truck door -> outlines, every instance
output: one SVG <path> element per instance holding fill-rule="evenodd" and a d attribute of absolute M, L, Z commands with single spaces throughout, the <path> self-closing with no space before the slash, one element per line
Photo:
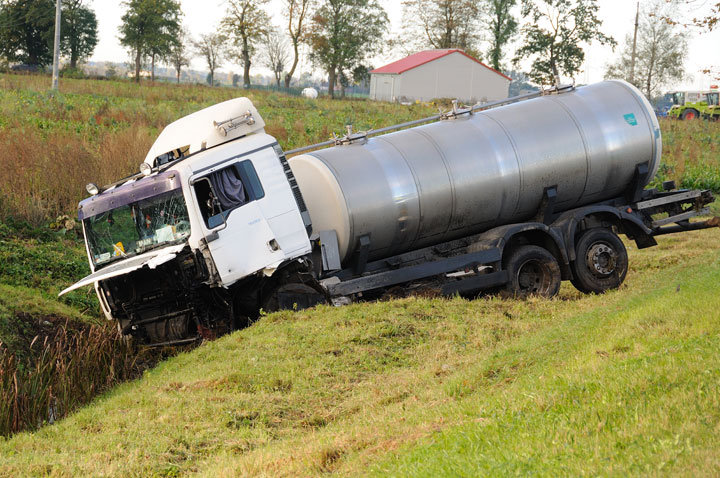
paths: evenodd
<path fill-rule="evenodd" d="M 223 283 L 227 286 L 244 277 L 266 267 L 272 267 L 282 261 L 284 257 L 260 208 L 258 202 L 264 198 L 265 193 L 251 160 L 245 159 L 223 164 L 220 168 L 192 177 L 191 183 L 204 225 L 206 238 L 209 249 Z"/>

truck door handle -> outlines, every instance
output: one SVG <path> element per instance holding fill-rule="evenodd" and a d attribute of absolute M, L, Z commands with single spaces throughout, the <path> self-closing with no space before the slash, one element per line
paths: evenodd
<path fill-rule="evenodd" d="M 207 234 L 205 238 L 205 242 L 208 243 L 212 242 L 218 239 L 219 239 L 219 234 L 217 231 L 213 231 L 208 234 Z"/>

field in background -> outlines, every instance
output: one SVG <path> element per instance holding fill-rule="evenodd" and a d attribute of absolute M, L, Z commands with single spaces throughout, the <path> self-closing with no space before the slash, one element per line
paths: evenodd
<path fill-rule="evenodd" d="M 321 472 L 395 474 L 571 474 L 613 472 L 619 474 L 720 473 L 715 435 L 720 427 L 720 365 L 718 361 L 720 253 L 717 229 L 659 239 L 659 248 L 630 252 L 630 273 L 623 289 L 601 296 L 583 296 L 565 283 L 559 299 L 520 302 L 491 299 L 472 301 L 417 298 L 267 316 L 250 328 L 176 357 L 145 373 L 143 380 L 124 384 L 58 424 L 0 442 L 0 475 L 154 474 L 167 477 L 187 472 L 283 475 L 307 475 Z M 49 97 L 46 77 L 0 76 L 0 352 L 0 433 L 39 426 L 63 415 L 146 366 L 127 360 L 127 351 L 101 335 L 112 327 L 101 320 L 93 290 L 79 290 L 57 300 L 58 292 L 89 272 L 82 241 L 75 231 L 51 231 L 47 225 L 63 212 L 72 216 L 88 182 L 107 183 L 136 171 L 152 141 L 167 123 L 203 107 L 246 93 L 269 124 L 267 129 L 286 149 L 324 140 L 350 122 L 358 129 L 375 128 L 436 113 L 431 105 L 400 106 L 366 101 L 307 100 L 273 93 L 190 86 L 62 79 L 60 96 Z M 682 187 L 706 187 L 720 193 L 720 123 L 662 121 L 665 160 L 655 184 L 672 178 Z M 51 352 L 46 341 L 64 344 Z M 17 403 L 26 413 L 8 412 Z"/>
<path fill-rule="evenodd" d="M 88 182 L 107 184 L 137 171 L 155 138 L 167 124 L 204 107 L 239 96 L 248 96 L 254 103 L 267 123 L 266 131 L 275 137 L 285 150 L 329 139 L 333 133 L 343 134 L 345 124 L 353 124 L 356 130 L 365 130 L 427 116 L 436 112 L 436 108 L 426 105 L 404 106 L 358 100 L 333 101 L 328 99 L 311 100 L 264 91 L 157 83 L 137 85 L 131 82 L 62 79 L 60 93 L 53 96 L 47 91 L 48 77 L 0 75 L 0 172 L 0 218 L 11 216 L 40 224 L 63 214 L 75 215 L 77 202 L 87 195 L 83 189 Z"/>
<path fill-rule="evenodd" d="M 653 183 L 658 186 L 665 180 L 675 180 L 678 187 L 690 189 L 709 189 L 720 194 L 720 122 L 696 121 L 679 121 L 667 119 L 660 119 L 663 144 L 663 157 L 659 171 Z"/>
<path fill-rule="evenodd" d="M 0 75 L 0 177 L 0 218 L 11 216 L 38 225 L 53 219 L 60 214 L 75 215 L 77 202 L 86 195 L 84 188 L 88 182 L 107 184 L 137 171 L 155 137 L 170 122 L 204 107 L 242 95 L 249 96 L 267 122 L 267 133 L 275 136 L 285 150 L 330 139 L 332 133 L 343 134 L 345 124 L 353 124 L 356 130 L 367 130 L 436 114 L 436 106 L 425 104 L 406 106 L 360 100 L 349 101 L 311 100 L 264 91 L 157 83 L 138 86 L 132 82 L 62 79 L 60 95 L 52 96 L 47 92 L 47 77 Z M 664 162 L 656 183 L 673 178 L 681 187 L 708 188 L 720 192 L 720 124 L 701 121 L 683 122 L 663 120 Z"/>

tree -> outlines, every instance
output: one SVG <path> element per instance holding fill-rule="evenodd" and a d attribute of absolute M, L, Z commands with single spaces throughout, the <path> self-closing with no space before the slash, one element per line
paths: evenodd
<path fill-rule="evenodd" d="M 267 33 L 270 23 L 269 17 L 263 8 L 270 0 L 227 0 L 228 7 L 225 17 L 222 21 L 222 28 L 226 35 L 232 39 L 233 43 L 240 51 L 240 59 L 243 66 L 243 87 L 250 88 L 250 74 L 251 60 L 255 50 L 255 44 Z"/>
<path fill-rule="evenodd" d="M 209 71 L 208 82 L 212 86 L 214 86 L 214 71 L 220 66 L 223 55 L 222 51 L 227 40 L 225 36 L 219 33 L 208 33 L 200 36 L 199 40 L 194 43 L 195 48 L 198 55 L 204 58 L 208 66 Z"/>
<path fill-rule="evenodd" d="M 33 65 L 43 66 L 52 62 L 52 44 L 54 36 L 54 16 L 55 8 L 53 0 L 6 0 L 0 3 L 0 54 L 8 60 Z"/>
<path fill-rule="evenodd" d="M 656 2 L 643 13 L 638 27 L 637 44 L 637 53 L 635 57 L 635 67 L 633 76 L 632 36 L 628 34 L 620 57 L 616 63 L 608 67 L 606 78 L 619 78 L 630 82 L 644 91 L 649 100 L 658 93 L 658 89 L 667 84 L 670 80 L 683 78 L 684 70 L 684 59 L 687 49 L 686 35 L 682 32 L 678 31 L 678 27 L 664 20 L 658 12 L 664 6 L 660 3 Z"/>
<path fill-rule="evenodd" d="M 134 58 L 135 74 L 135 81 L 140 82 L 140 69 L 144 58 L 150 56 L 152 60 L 152 76 L 154 80 L 154 65 L 156 57 L 167 55 L 176 42 L 176 36 L 180 28 L 181 7 L 178 0 L 126 0 L 123 4 L 128 9 L 121 19 L 122 23 L 119 29 L 121 44 L 129 48 L 132 52 Z"/>
<path fill-rule="evenodd" d="M 585 57 L 581 44 L 597 41 L 601 44 L 615 45 L 615 39 L 600 32 L 602 22 L 597 16 L 598 7 L 597 0 L 523 0 L 522 14 L 528 21 L 522 29 L 524 42 L 517 52 L 515 63 L 526 57 L 533 60 L 532 69 L 529 75 L 532 80 L 542 84 L 559 84 L 561 75 L 572 76 L 579 71 Z"/>
<path fill-rule="evenodd" d="M 539 91 L 539 89 L 530 83 L 530 78 L 525 74 L 516 70 L 511 70 L 506 73 L 512 80 L 510 84 L 508 96 L 511 97 L 527 93 Z"/>
<path fill-rule="evenodd" d="M 287 27 L 287 32 L 290 38 L 293 50 L 293 59 L 291 67 L 285 76 L 285 88 L 289 88 L 293 76 L 297 67 L 299 60 L 299 48 L 301 43 L 305 41 L 305 36 L 307 28 L 306 17 L 311 8 L 314 4 L 314 0 L 283 0 L 286 9 Z"/>
<path fill-rule="evenodd" d="M 172 47 L 167 59 L 176 71 L 176 77 L 177 83 L 180 83 L 182 67 L 189 66 L 190 62 L 188 47 L 190 41 L 186 29 L 181 27 L 180 33 L 177 38 L 177 42 Z"/>
<path fill-rule="evenodd" d="M 681 25 L 685 27 L 698 27 L 709 32 L 713 30 L 720 22 L 720 2 L 710 5 L 710 9 L 704 14 L 699 17 L 693 17 L 692 22 L 682 21 L 682 11 L 689 11 L 696 12 L 707 4 L 707 0 L 668 0 L 667 3 L 673 4 L 677 7 L 671 10 L 667 9 L 662 17 L 662 19 L 674 25 Z"/>
<path fill-rule="evenodd" d="M 98 42 L 98 24 L 95 12 L 83 4 L 83 0 L 64 0 L 62 5 L 61 48 L 61 52 L 69 57 L 70 61 L 70 68 L 76 69 L 79 62 L 91 56 Z"/>
<path fill-rule="evenodd" d="M 416 48 L 431 48 L 438 49 L 459 48 L 474 56 L 479 56 L 480 29 L 479 25 L 481 13 L 480 3 L 474 0 L 404 0 L 403 5 L 403 17 L 405 22 L 404 33 L 404 42 L 414 44 Z"/>
<path fill-rule="evenodd" d="M 695 27 L 710 32 L 720 24 L 720 2 L 712 3 L 709 9 L 699 17 L 694 17 L 690 23 L 680 21 L 677 17 L 680 12 L 687 11 L 697 12 L 701 8 L 705 7 L 707 2 L 703 0 L 689 0 L 679 1 L 677 0 L 671 3 L 677 4 L 677 7 L 673 9 L 667 9 L 667 13 L 661 17 L 662 19 L 673 25 L 677 25 L 681 24 L 685 27 Z M 716 80 L 720 80 L 720 67 L 717 65 L 708 65 L 702 69 L 702 73 L 712 75 Z M 672 11 L 672 16 L 669 12 Z"/>
<path fill-rule="evenodd" d="M 720 22 L 720 2 L 718 2 L 712 6 L 710 12 L 706 16 L 701 18 L 694 21 L 695 25 L 708 30 L 708 31 L 712 31 Z"/>
<path fill-rule="evenodd" d="M 383 35 L 386 30 L 388 21 L 386 13 L 376 0 L 324 0 L 313 17 L 308 36 L 308 40 L 312 50 L 311 59 L 328 73 L 329 95 L 334 98 L 334 89 L 339 75 L 347 72 L 380 49 Z"/>
<path fill-rule="evenodd" d="M 374 68 L 371 66 L 367 66 L 363 64 L 359 64 L 353 68 L 351 74 L 353 83 L 360 86 L 365 87 L 369 87 L 371 77 L 370 73 Z"/>
<path fill-rule="evenodd" d="M 503 57 L 503 48 L 518 30 L 518 22 L 513 16 L 510 10 L 516 5 L 516 0 L 487 0 L 487 10 L 485 18 L 485 22 L 490 32 L 490 47 L 488 52 L 488 56 L 490 64 L 494 69 L 499 71 L 501 68 L 501 61 Z"/>
<path fill-rule="evenodd" d="M 263 39 L 264 52 L 262 57 L 263 61 L 263 65 L 272 71 L 275 77 L 277 86 L 279 89 L 282 78 L 282 74 L 289 59 L 288 45 L 282 35 L 278 30 L 273 28 L 267 31 Z"/>

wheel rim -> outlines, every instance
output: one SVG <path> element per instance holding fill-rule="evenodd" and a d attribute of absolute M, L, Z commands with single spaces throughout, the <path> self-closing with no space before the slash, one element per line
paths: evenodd
<path fill-rule="evenodd" d="M 552 273 L 548 265 L 536 260 L 528 260 L 521 265 L 517 271 L 517 283 L 520 290 L 526 294 L 548 295 L 552 282 Z"/>
<path fill-rule="evenodd" d="M 618 258 L 617 252 L 608 243 L 602 242 L 595 243 L 588 249 L 586 257 L 586 264 L 591 273 L 598 277 L 607 277 L 615 272 Z"/>
<path fill-rule="evenodd" d="M 686 119 L 695 119 L 695 114 L 692 112 L 688 112 L 690 113 L 686 114 Z"/>

